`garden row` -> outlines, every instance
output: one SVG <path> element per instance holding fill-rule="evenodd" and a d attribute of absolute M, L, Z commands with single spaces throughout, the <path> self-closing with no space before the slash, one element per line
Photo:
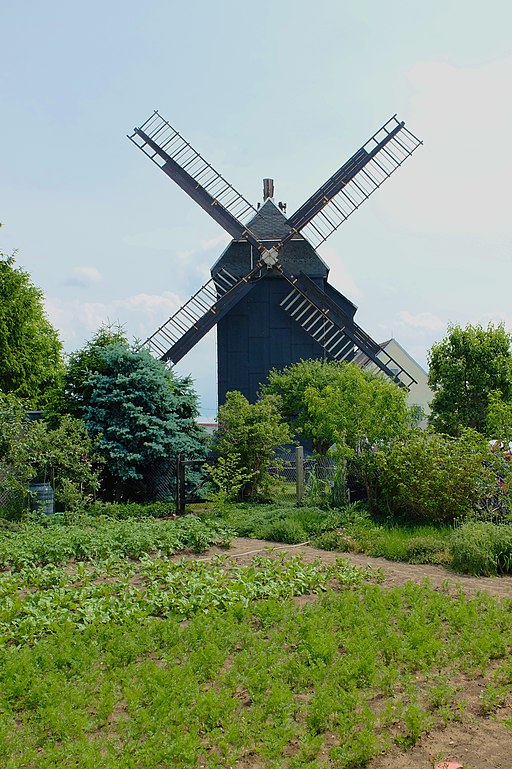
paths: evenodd
<path fill-rule="evenodd" d="M 31 632 L 27 618 L 12 617 L 23 637 L 0 648 L 0 762 L 6 769 L 36 765 L 45 769 L 75 765 L 89 769 L 100 765 L 109 769 L 170 766 L 183 769 L 200 765 L 215 769 L 251 760 L 265 767 L 354 769 L 395 745 L 406 751 L 426 732 L 451 723 L 493 716 L 501 722 L 504 742 L 512 725 L 510 716 L 512 623 L 509 605 L 483 595 L 463 601 L 413 583 L 390 591 L 364 582 L 355 573 L 347 576 L 351 588 L 340 591 L 324 588 L 334 572 L 295 561 L 289 565 L 261 562 L 257 571 L 243 568 L 223 577 L 217 568 L 144 562 L 145 593 L 125 582 L 126 574 L 95 571 L 87 575 L 89 593 L 76 574 L 74 607 L 71 590 L 41 584 L 41 570 L 30 588 L 25 574 L 19 585 L 34 613 Z M 188 600 L 197 602 L 193 609 L 171 605 L 178 579 Z M 314 590 L 323 595 L 300 606 L 291 596 Z M 61 573 L 46 569 L 48 582 L 63 580 Z M 480 696 L 472 697 L 470 682 L 478 681 Z M 335 573 L 343 586 L 343 568 Z M 32 597 L 39 595 L 38 614 Z"/>

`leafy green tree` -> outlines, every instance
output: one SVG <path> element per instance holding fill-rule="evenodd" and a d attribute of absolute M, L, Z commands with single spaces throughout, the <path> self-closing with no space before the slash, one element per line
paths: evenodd
<path fill-rule="evenodd" d="M 505 400 L 500 392 L 492 391 L 489 395 L 486 419 L 486 430 L 488 436 L 506 444 L 512 441 L 512 400 Z"/>
<path fill-rule="evenodd" d="M 374 448 L 385 444 L 393 438 L 406 432 L 416 424 L 416 412 L 407 406 L 407 391 L 380 375 L 365 371 L 356 365 L 349 363 L 338 366 L 336 381 L 321 388 L 308 387 L 304 394 L 304 402 L 307 407 L 313 435 L 332 447 L 331 452 L 338 460 L 338 484 L 343 485 L 347 461 L 349 474 L 365 487 L 367 497 L 371 503 L 374 495 L 373 483 L 374 473 Z"/>
<path fill-rule="evenodd" d="M 217 452 L 222 459 L 225 467 L 230 468 L 238 487 L 237 500 L 244 501 L 268 498 L 270 489 L 274 481 L 269 471 L 276 449 L 290 441 L 291 437 L 289 427 L 282 419 L 280 411 L 280 401 L 276 395 L 265 395 L 252 404 L 238 391 L 227 392 L 225 403 L 218 409 Z"/>
<path fill-rule="evenodd" d="M 98 449 L 106 461 L 103 482 L 104 495 L 118 501 L 124 499 L 155 499 L 158 489 L 168 491 L 173 481 L 172 465 L 177 453 L 202 459 L 206 453 L 206 435 L 196 422 L 197 400 L 190 378 L 180 379 L 160 361 L 156 360 L 145 350 L 134 351 L 122 343 L 115 343 L 98 350 L 98 368 L 86 381 L 82 392 L 84 420 L 90 435 L 95 437 Z"/>
<path fill-rule="evenodd" d="M 336 382 L 321 388 L 308 387 L 304 394 L 304 400 L 307 406 L 310 420 L 316 433 L 331 444 L 335 443 L 340 447 L 345 446 L 349 456 L 367 446 L 387 441 L 404 431 L 411 423 L 412 413 L 407 404 L 407 391 L 379 375 L 365 371 L 354 364 L 342 364 L 339 368 Z"/>
<path fill-rule="evenodd" d="M 16 266 L 14 256 L 0 253 L 0 392 L 5 394 L 10 393 L 21 399 L 26 400 L 29 408 L 40 408 L 45 406 L 49 399 L 51 390 L 59 385 L 63 372 L 62 346 L 57 333 L 46 316 L 43 304 L 43 292 L 32 283 L 29 273 Z"/>
<path fill-rule="evenodd" d="M 324 433 L 319 425 L 317 418 L 311 415 L 305 392 L 311 389 L 319 392 L 328 387 L 336 388 L 339 381 L 343 381 L 343 366 L 338 362 L 315 359 L 301 360 L 279 371 L 275 369 L 271 370 L 268 377 L 268 383 L 262 386 L 261 390 L 262 394 L 280 396 L 281 414 L 288 423 L 296 436 L 300 439 L 311 440 L 315 451 L 320 454 L 325 454 L 332 442 L 332 435 Z"/>
<path fill-rule="evenodd" d="M 490 324 L 485 328 L 479 325 L 467 325 L 464 329 L 458 325 L 449 325 L 447 338 L 432 346 L 428 356 L 429 368 L 429 384 L 434 394 L 431 404 L 430 424 L 438 431 L 457 437 L 463 428 L 471 428 L 486 435 L 488 428 L 488 409 L 492 393 L 497 393 L 504 403 L 512 401 L 512 366 L 511 335 L 505 331 L 503 325 L 494 326 Z"/>

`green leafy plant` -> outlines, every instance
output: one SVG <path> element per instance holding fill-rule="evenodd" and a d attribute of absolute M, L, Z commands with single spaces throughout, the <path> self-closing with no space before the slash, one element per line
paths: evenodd
<path fill-rule="evenodd" d="M 242 466 L 241 461 L 241 457 L 239 452 L 235 452 L 222 456 L 218 456 L 214 464 L 205 466 L 205 471 L 216 490 L 215 494 L 210 495 L 210 499 L 214 502 L 215 507 L 221 512 L 225 511 L 226 503 L 235 501 L 239 496 L 243 487 L 250 483 L 254 477 L 256 471 L 251 471 L 247 468 Z"/>
<path fill-rule="evenodd" d="M 94 451 L 92 443 L 81 420 L 67 416 L 63 417 L 58 426 L 52 430 L 45 421 L 29 421 L 21 404 L 15 401 L 0 398 L 0 493 L 4 493 L 5 497 L 3 514 L 12 517 L 18 517 L 28 510 L 28 485 L 29 481 L 50 482 L 55 492 L 56 504 L 62 509 L 70 511 L 78 510 L 91 500 L 99 485 L 99 460 Z"/>
<path fill-rule="evenodd" d="M 455 569 L 464 573 L 486 576 L 494 576 L 498 574 L 512 574 L 512 525 L 499 525 L 489 522 L 474 521 L 466 523 L 454 530 L 450 542 L 450 549 L 452 557 L 452 564 Z"/>
<path fill-rule="evenodd" d="M 0 394 L 10 394 L 26 401 L 28 408 L 40 408 L 46 406 L 51 395 L 52 390 L 59 387 L 64 372 L 61 342 L 56 331 L 48 320 L 44 307 L 44 299 L 42 291 L 34 285 L 29 274 L 20 267 L 16 267 L 14 255 L 0 253 Z"/>
<path fill-rule="evenodd" d="M 225 477 L 228 467 L 238 486 L 236 498 L 241 501 L 268 499 L 270 490 L 277 480 L 269 469 L 274 462 L 275 450 L 290 440 L 290 432 L 288 426 L 282 420 L 279 410 L 279 399 L 275 396 L 265 396 L 252 405 L 240 392 L 235 391 L 227 393 L 225 403 L 219 408 L 216 452 L 224 461 L 222 472 Z"/>
<path fill-rule="evenodd" d="M 434 522 L 450 522 L 459 517 L 466 517 L 478 510 L 482 499 L 499 493 L 496 475 L 498 468 L 494 455 L 485 439 L 472 431 L 467 431 L 457 439 L 431 432 L 416 431 L 404 437 L 398 438 L 375 452 L 375 460 L 380 498 L 379 503 L 382 510 L 390 515 Z"/>
<path fill-rule="evenodd" d="M 500 421 L 497 409 L 490 415 L 488 411 L 491 401 L 509 403 L 512 396 L 512 338 L 502 324 L 495 326 L 491 323 L 485 328 L 479 325 L 468 325 L 464 328 L 456 324 L 448 326 L 448 334 L 441 342 L 434 344 L 428 354 L 429 372 L 429 384 L 434 394 L 431 404 L 431 414 L 430 421 L 436 430 L 453 435 L 460 435 L 463 428 L 472 428 L 486 435 L 489 427 L 493 429 L 497 427 L 496 418 Z M 505 436 L 489 434 L 492 439 Z"/>

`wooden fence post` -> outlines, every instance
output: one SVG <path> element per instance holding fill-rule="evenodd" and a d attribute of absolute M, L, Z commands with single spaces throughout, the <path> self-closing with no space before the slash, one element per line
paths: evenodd
<path fill-rule="evenodd" d="M 301 504 L 303 499 L 304 493 L 304 451 L 303 446 L 296 446 L 296 494 L 297 504 Z"/>

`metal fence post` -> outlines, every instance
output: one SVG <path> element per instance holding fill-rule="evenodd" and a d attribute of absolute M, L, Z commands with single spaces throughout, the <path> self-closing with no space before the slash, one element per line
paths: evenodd
<path fill-rule="evenodd" d="M 185 494 L 185 463 L 181 455 L 179 453 L 176 458 L 176 511 L 177 515 L 182 515 L 185 511 L 185 503 L 186 499 Z"/>
<path fill-rule="evenodd" d="M 304 494 L 304 451 L 303 446 L 296 446 L 296 494 L 297 504 L 301 504 Z"/>

